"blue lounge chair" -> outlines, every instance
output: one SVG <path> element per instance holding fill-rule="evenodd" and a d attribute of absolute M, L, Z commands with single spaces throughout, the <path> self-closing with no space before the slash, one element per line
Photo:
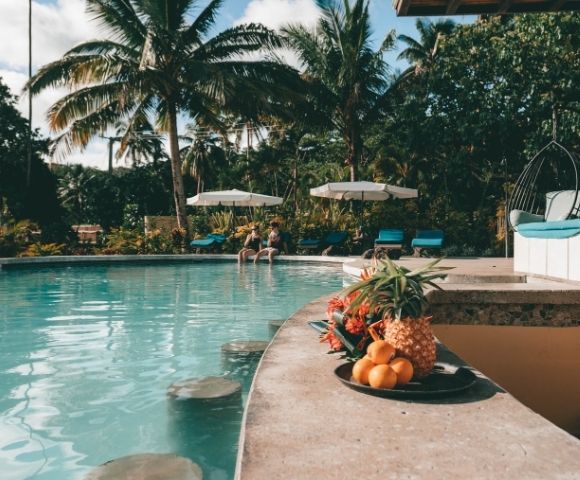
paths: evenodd
<path fill-rule="evenodd" d="M 336 247 L 341 245 L 345 242 L 348 237 L 348 232 L 344 231 L 337 231 L 328 233 L 323 239 L 303 239 L 298 243 L 298 247 L 304 249 L 314 249 L 325 248 L 325 252 L 330 247 Z"/>
<path fill-rule="evenodd" d="M 374 255 L 385 254 L 392 259 L 397 259 L 401 256 L 404 237 L 404 231 L 401 229 L 381 229 L 378 236 L 375 240 L 374 246 L 375 248 Z"/>
<path fill-rule="evenodd" d="M 444 232 L 441 230 L 417 230 L 416 235 L 411 244 L 414 250 L 413 256 L 419 257 L 424 249 L 435 249 L 439 250 L 443 247 L 444 239 Z"/>
<path fill-rule="evenodd" d="M 226 236 L 221 234 L 208 234 L 206 238 L 194 240 L 190 242 L 190 247 L 198 250 L 205 249 L 210 249 L 213 247 L 220 247 L 226 241 Z"/>

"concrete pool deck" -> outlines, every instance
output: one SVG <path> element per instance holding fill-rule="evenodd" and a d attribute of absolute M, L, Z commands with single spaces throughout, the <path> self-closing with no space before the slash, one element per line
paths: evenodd
<path fill-rule="evenodd" d="M 375 397 L 356 392 L 343 386 L 334 375 L 333 370 L 343 362 L 338 355 L 327 355 L 327 345 L 319 344 L 316 332 L 307 325 L 308 320 L 324 319 L 328 296 L 307 305 L 290 318 L 279 331 L 261 361 L 248 399 L 238 455 L 237 480 L 271 479 L 318 480 L 345 478 L 463 479 L 467 478 L 580 479 L 580 441 L 521 403 L 478 371 L 478 384 L 468 392 L 455 397 L 430 401 L 400 401 Z M 527 278 L 513 272 L 512 259 L 446 259 L 441 264 L 455 267 L 443 294 L 433 291 L 432 307 L 441 311 L 452 308 L 462 314 L 466 304 L 509 310 L 517 316 L 517 305 L 524 307 L 532 303 L 566 305 L 576 311 L 580 302 L 580 287 L 574 284 Z M 452 370 L 467 364 L 443 346 L 437 359 Z M 344 265 L 344 270 L 355 275 L 367 262 L 358 259 Z M 412 269 L 428 260 L 403 258 L 401 263 Z M 540 321 L 553 322 L 559 317 L 551 313 Z M 507 317 L 506 322 L 517 325 L 522 319 Z M 532 314 L 527 320 L 539 321 Z"/>

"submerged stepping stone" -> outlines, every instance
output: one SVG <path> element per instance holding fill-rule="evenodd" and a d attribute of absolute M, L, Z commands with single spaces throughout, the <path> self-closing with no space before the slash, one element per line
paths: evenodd
<path fill-rule="evenodd" d="M 241 383 L 221 377 L 210 377 L 202 378 L 192 378 L 176 382 L 168 388 L 168 394 L 176 400 L 218 400 L 241 394 Z"/>
<path fill-rule="evenodd" d="M 270 343 L 266 341 L 232 341 L 222 345 L 222 353 L 228 355 L 232 354 L 236 355 L 255 354 L 262 354 Z"/>
<path fill-rule="evenodd" d="M 280 327 L 286 322 L 286 319 L 277 319 L 275 320 L 270 320 L 269 323 L 270 333 L 275 334 Z"/>
<path fill-rule="evenodd" d="M 172 454 L 161 454 L 148 453 L 132 455 L 110 461 L 92 470 L 85 478 L 85 480 L 203 480 L 203 474 L 201 468 L 189 459 Z"/>

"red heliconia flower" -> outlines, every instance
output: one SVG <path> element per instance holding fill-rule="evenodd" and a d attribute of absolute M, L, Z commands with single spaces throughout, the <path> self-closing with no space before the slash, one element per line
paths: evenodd
<path fill-rule="evenodd" d="M 339 351 L 343 349 L 343 345 L 341 341 L 329 330 L 320 337 L 320 339 L 321 343 L 325 341 L 329 343 L 331 349 L 335 351 Z"/>
<path fill-rule="evenodd" d="M 327 307 L 326 314 L 328 321 L 333 321 L 333 313 L 336 311 L 343 312 L 345 308 L 345 304 L 343 300 L 342 299 L 338 297 L 333 297 L 329 302 Z"/>
<path fill-rule="evenodd" d="M 363 335 L 366 331 L 366 327 L 364 319 L 357 315 L 358 316 L 350 317 L 345 321 L 345 329 L 350 333 L 356 335 Z"/>
<path fill-rule="evenodd" d="M 365 317 L 370 313 L 370 306 L 368 302 L 364 302 L 360 304 L 357 313 L 357 315 L 364 318 Z"/>

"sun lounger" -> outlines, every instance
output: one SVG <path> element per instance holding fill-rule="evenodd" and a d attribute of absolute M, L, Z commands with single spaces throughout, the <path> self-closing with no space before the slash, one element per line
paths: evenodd
<path fill-rule="evenodd" d="M 375 239 L 374 248 L 375 246 L 374 255 L 386 254 L 390 259 L 397 259 L 401 256 L 404 237 L 404 231 L 401 229 L 380 229 L 378 237 Z"/>
<path fill-rule="evenodd" d="M 341 245 L 345 242 L 348 237 L 348 232 L 344 231 L 335 231 L 327 234 L 324 238 L 320 239 L 304 239 L 299 242 L 298 245 L 299 248 L 312 250 L 321 248 L 325 248 L 326 250 L 330 247 L 336 247 Z"/>
<path fill-rule="evenodd" d="M 439 250 L 443 247 L 444 237 L 444 232 L 441 230 L 418 230 L 415 237 L 412 241 L 411 245 L 414 250 L 413 256 L 417 257 L 421 256 L 423 250 L 427 249 L 432 250 L 434 249 Z"/>
<path fill-rule="evenodd" d="M 219 234 L 208 234 L 206 238 L 194 240 L 190 242 L 190 247 L 198 250 L 198 252 L 203 249 L 219 248 L 224 243 L 226 239 L 225 235 Z"/>

